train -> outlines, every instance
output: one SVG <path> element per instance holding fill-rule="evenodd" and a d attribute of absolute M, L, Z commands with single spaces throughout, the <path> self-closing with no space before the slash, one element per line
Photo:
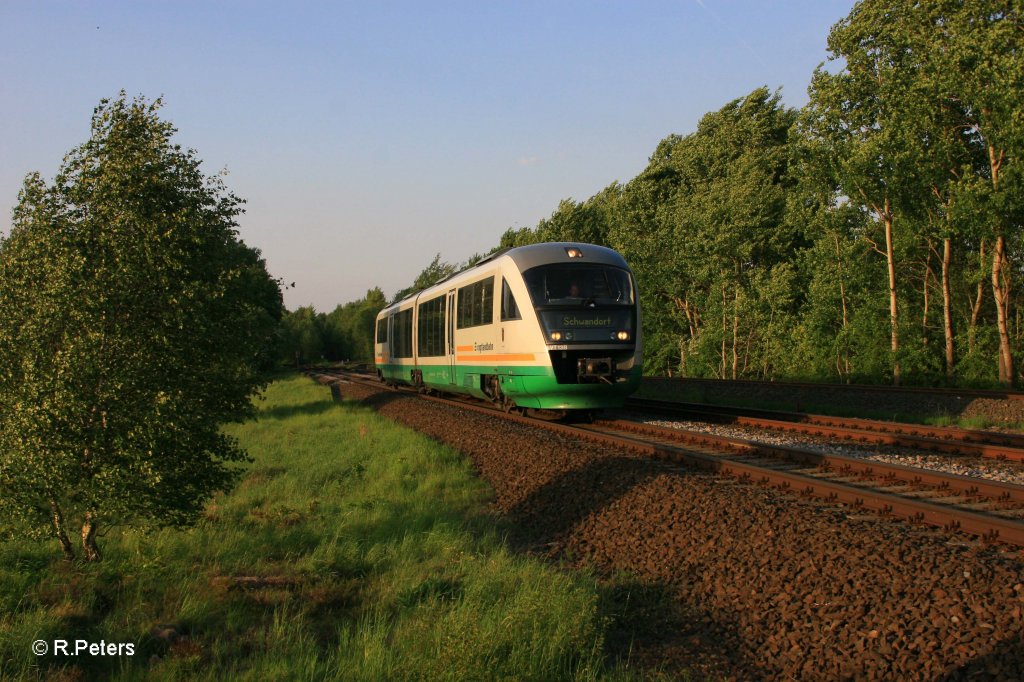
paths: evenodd
<path fill-rule="evenodd" d="M 471 266 L 384 308 L 377 314 L 375 329 L 375 365 L 378 378 L 388 384 L 409 386 L 428 392 L 468 395 L 495 403 L 507 411 L 567 414 L 619 407 L 639 385 L 642 373 L 642 342 L 639 297 L 633 273 L 622 256 L 610 248 L 587 243 L 549 242 L 499 250 Z"/>

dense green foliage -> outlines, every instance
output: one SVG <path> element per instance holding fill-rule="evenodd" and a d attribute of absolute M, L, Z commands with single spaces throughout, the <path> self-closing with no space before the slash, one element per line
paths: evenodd
<path fill-rule="evenodd" d="M 625 184 L 615 182 L 586 201 L 565 200 L 534 228 L 509 229 L 501 238 L 499 248 L 560 239 L 593 242 L 619 249 L 635 269 L 643 304 L 646 372 L 706 377 L 977 385 L 1021 383 L 1024 357 L 1024 294 L 1018 284 L 1024 274 L 1024 30 L 1020 0 L 936 0 L 863 0 L 831 30 L 828 40 L 830 61 L 814 72 L 808 105 L 799 111 L 783 107 L 778 94 L 762 87 L 705 116 L 691 135 L 670 135 L 658 144 L 645 170 Z"/>
<path fill-rule="evenodd" d="M 282 321 L 281 339 L 278 348 L 279 359 L 285 364 L 299 366 L 326 360 L 330 361 L 369 360 L 373 353 L 374 322 L 377 314 L 386 304 L 386 299 L 379 287 L 368 291 L 364 298 L 338 306 L 330 314 L 318 313 L 310 306 L 304 306 L 286 313 Z"/>
<path fill-rule="evenodd" d="M 821 68 L 815 73 L 802 131 L 812 151 L 813 172 L 831 182 L 831 197 L 823 196 L 826 210 L 842 197 L 864 214 L 864 226 L 852 234 L 885 261 L 887 298 L 891 374 L 898 382 L 903 366 L 918 374 L 1010 383 L 1015 377 L 1013 354 L 1021 348 L 1020 306 L 1011 296 L 1011 281 L 1021 268 L 1021 217 L 1020 156 L 1024 148 L 1024 69 L 1021 65 L 1021 4 L 995 1 L 915 3 L 903 0 L 862 1 L 828 36 L 833 59 L 844 61 L 844 68 L 833 74 Z M 983 289 L 971 290 L 985 278 L 991 283 L 991 299 L 986 304 Z"/>
<path fill-rule="evenodd" d="M 50 187 L 35 173 L 26 178 L 9 237 L 0 243 L 0 480 L 0 530 L 56 536 L 68 558 L 75 555 L 67 530 L 80 527 L 84 557 L 98 560 L 97 530 L 112 525 L 182 525 L 193 521 L 212 492 L 229 486 L 238 474 L 230 463 L 245 460 L 245 453 L 219 427 L 253 413 L 250 397 L 264 382 L 260 369 L 270 361 L 270 344 L 283 308 L 278 284 L 269 277 L 258 252 L 238 241 L 235 227 L 241 201 L 225 190 L 220 177 L 203 177 L 195 153 L 172 144 L 173 127 L 156 116 L 161 102 L 128 101 L 122 92 L 120 99 L 102 102 L 93 115 L 91 139 L 68 154 Z"/>

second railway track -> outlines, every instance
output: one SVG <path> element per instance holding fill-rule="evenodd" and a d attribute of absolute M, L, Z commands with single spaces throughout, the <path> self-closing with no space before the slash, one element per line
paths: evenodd
<path fill-rule="evenodd" d="M 593 433 L 632 433 L 651 455 L 682 461 L 691 465 L 742 478 L 774 485 L 802 494 L 944 528 L 961 530 L 989 539 L 1024 547 L 1024 486 L 984 481 L 975 478 L 816 452 L 795 447 L 771 445 L 620 420 L 599 420 L 595 425 L 578 427 Z"/>
<path fill-rule="evenodd" d="M 627 401 L 626 408 L 676 417 L 689 417 L 703 421 L 733 424 L 813 436 L 842 439 L 850 442 L 878 444 L 911 448 L 923 451 L 1020 462 L 1024 462 L 1024 435 L 998 432 L 889 422 L 873 420 L 713 405 L 705 405 L 659 400 L 632 398 Z"/>

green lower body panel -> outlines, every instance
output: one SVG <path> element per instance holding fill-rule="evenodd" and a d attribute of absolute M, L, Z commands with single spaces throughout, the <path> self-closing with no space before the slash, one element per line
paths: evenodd
<path fill-rule="evenodd" d="M 389 364 L 377 366 L 384 380 L 413 384 L 413 370 L 422 371 L 422 381 L 426 387 L 442 392 L 466 394 L 481 398 L 487 397 L 483 390 L 483 376 L 495 375 L 499 377 L 501 391 L 519 407 L 538 409 L 597 409 L 621 407 L 627 397 L 639 387 L 642 372 L 639 366 L 611 383 L 602 382 L 584 383 L 558 383 L 551 367 L 497 366 L 456 366 L 453 371 L 448 365 L 421 365 L 417 366 Z"/>
<path fill-rule="evenodd" d="M 621 407 L 628 396 L 640 386 L 641 371 L 636 367 L 630 374 L 612 383 L 599 382 L 589 383 L 561 384 L 557 382 L 553 372 L 549 368 L 544 375 L 502 377 L 502 390 L 517 406 L 538 409 L 597 409 Z M 507 382 L 509 389 L 505 388 Z"/>

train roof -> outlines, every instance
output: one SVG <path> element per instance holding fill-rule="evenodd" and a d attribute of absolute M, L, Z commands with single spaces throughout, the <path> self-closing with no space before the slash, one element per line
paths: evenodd
<path fill-rule="evenodd" d="M 504 254 L 513 260 L 521 272 L 539 265 L 564 262 L 594 263 L 605 264 L 628 269 L 626 262 L 620 254 L 609 248 L 593 244 L 573 242 L 546 242 L 508 249 Z M 579 255 L 573 256 L 569 254 L 574 250 Z"/>
<path fill-rule="evenodd" d="M 509 257 L 521 273 L 539 265 L 566 262 L 595 263 L 630 269 L 623 257 L 612 249 L 594 244 L 575 242 L 544 242 L 517 247 L 502 249 L 490 254 L 468 267 L 441 279 L 429 286 L 411 293 L 404 298 L 384 308 L 380 313 L 385 313 L 413 299 L 421 293 L 442 283 L 461 276 L 505 256 Z M 569 256 L 574 251 L 577 255 Z"/>

